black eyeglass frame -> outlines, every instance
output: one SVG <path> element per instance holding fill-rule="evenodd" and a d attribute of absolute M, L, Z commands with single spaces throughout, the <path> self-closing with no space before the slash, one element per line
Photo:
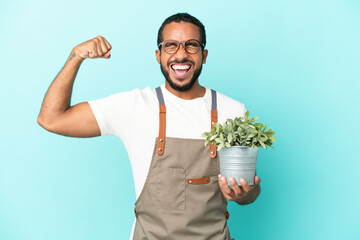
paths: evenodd
<path fill-rule="evenodd" d="M 170 41 L 174 41 L 178 43 L 178 46 L 176 50 L 172 53 L 170 53 L 166 52 L 165 48 L 164 47 L 164 51 L 169 54 L 174 54 L 179 50 L 180 46 L 180 44 L 183 44 L 183 46 L 186 52 L 190 54 L 195 54 L 199 52 L 200 48 L 204 49 L 205 48 L 205 44 L 201 42 L 196 39 L 190 39 L 186 41 L 178 41 L 173 39 L 170 39 L 166 40 L 158 44 L 159 49 L 161 48 L 159 47 L 165 43 L 165 42 Z M 200 45 L 199 49 L 194 53 L 192 53 L 188 52 L 185 46 L 188 41 L 195 41 L 199 43 Z"/>

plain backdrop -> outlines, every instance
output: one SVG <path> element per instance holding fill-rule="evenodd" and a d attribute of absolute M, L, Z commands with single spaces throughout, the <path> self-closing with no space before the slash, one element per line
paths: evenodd
<path fill-rule="evenodd" d="M 259 116 L 259 122 L 267 123 L 276 133 L 275 149 L 262 149 L 259 153 L 257 172 L 262 181 L 262 192 L 254 204 L 242 206 L 229 202 L 229 225 L 234 239 L 359 239 L 359 185 L 360 179 L 359 136 L 360 2 L 355 0 L 302 0 L 174 1 L 76 1 L 15 0 L 0 2 L 0 99 L 1 103 L 0 134 L 0 240 L 100 240 L 128 239 L 134 218 L 135 195 L 131 169 L 127 153 L 120 139 L 110 136 L 83 139 L 66 137 L 50 133 L 40 127 L 36 121 L 45 92 L 66 61 L 73 47 L 99 35 L 104 36 L 113 46 L 111 59 L 86 59 L 80 67 L 73 90 L 72 104 L 108 96 L 113 93 L 151 86 L 155 88 L 165 82 L 155 58 L 157 31 L 164 19 L 177 12 L 188 12 L 201 20 L 206 26 L 209 55 L 200 78 L 200 83 L 225 94 L 245 104 L 251 116 Z"/>

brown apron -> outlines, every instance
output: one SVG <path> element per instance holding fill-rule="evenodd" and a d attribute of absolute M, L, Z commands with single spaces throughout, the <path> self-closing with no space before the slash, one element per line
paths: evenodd
<path fill-rule="evenodd" d="M 227 210 L 227 201 L 220 190 L 218 182 L 219 162 L 216 152 L 216 146 L 212 145 L 204 147 L 204 139 L 193 139 L 165 137 L 166 127 L 166 109 L 160 86 L 156 90 L 159 103 L 159 135 L 156 139 L 152 159 L 147 178 L 141 193 L 135 204 L 135 210 L 136 220 L 133 238 L 135 240 L 182 240 L 186 239 L 195 240 L 231 240 L 227 222 L 228 215 Z M 211 122 L 217 122 L 216 92 L 211 89 L 212 99 Z"/>

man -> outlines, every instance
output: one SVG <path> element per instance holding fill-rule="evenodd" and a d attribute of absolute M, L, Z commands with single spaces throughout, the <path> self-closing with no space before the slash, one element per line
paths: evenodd
<path fill-rule="evenodd" d="M 100 36 L 80 44 L 73 49 L 67 62 L 54 80 L 46 93 L 38 119 L 38 123 L 49 131 L 72 137 L 91 137 L 110 134 L 118 136 L 123 142 L 128 152 L 132 166 L 137 200 L 135 204 L 135 221 L 130 239 L 231 239 L 227 223 L 228 214 L 226 210 L 227 200 L 235 201 L 239 204 L 248 204 L 254 201 L 260 193 L 260 179 L 255 175 L 254 186 L 249 186 L 243 178 L 239 187 L 233 178 L 229 178 L 231 189 L 228 185 L 225 178 L 219 175 L 219 164 L 215 146 L 204 147 L 204 139 L 200 137 L 203 132 L 210 130 L 212 121 L 223 123 L 228 118 L 243 116 L 246 111 L 244 105 L 222 94 L 201 86 L 198 79 L 207 57 L 205 28 L 199 20 L 186 13 L 179 13 L 167 18 L 159 29 L 158 36 L 158 49 L 155 53 L 165 79 L 165 84 L 156 89 L 147 88 L 114 94 L 108 97 L 70 106 L 71 93 L 74 80 L 81 63 L 87 58 L 109 58 L 112 47 L 105 38 Z"/>

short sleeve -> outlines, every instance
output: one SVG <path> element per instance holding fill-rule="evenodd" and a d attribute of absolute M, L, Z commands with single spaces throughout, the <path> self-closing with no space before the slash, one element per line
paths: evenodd
<path fill-rule="evenodd" d="M 245 104 L 227 96 L 221 93 L 218 93 L 218 107 L 219 115 L 218 120 L 221 124 L 225 123 L 227 119 L 234 119 L 237 117 L 242 117 L 245 115 L 246 111 Z"/>
<path fill-rule="evenodd" d="M 136 100 L 135 94 L 135 90 L 113 94 L 109 96 L 102 98 L 94 100 L 88 101 L 91 108 L 95 117 L 101 132 L 101 136 L 108 135 L 116 135 L 119 128 L 119 125 L 124 124 L 130 115 Z"/>
<path fill-rule="evenodd" d="M 245 104 L 243 103 L 240 104 L 240 109 L 241 113 L 240 116 L 243 117 L 244 117 L 247 110 L 246 111 Z"/>

